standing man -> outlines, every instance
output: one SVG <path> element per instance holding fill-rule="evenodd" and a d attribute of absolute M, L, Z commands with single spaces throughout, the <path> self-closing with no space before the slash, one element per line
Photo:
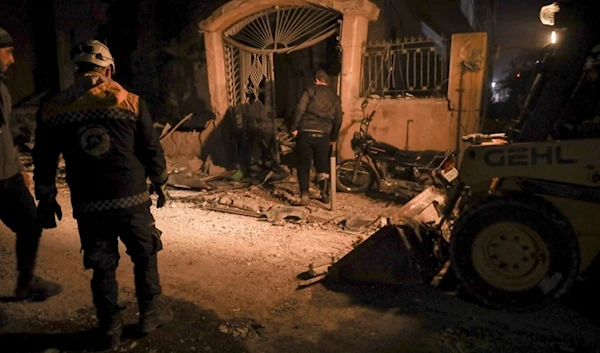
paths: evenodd
<path fill-rule="evenodd" d="M 36 222 L 36 206 L 29 188 L 29 176 L 20 161 L 9 126 L 12 104 L 11 97 L 5 82 L 5 74 L 9 66 L 15 63 L 13 55 L 13 39 L 5 29 L 0 28 L 0 220 L 16 234 L 16 251 L 18 278 L 15 293 L 16 300 L 26 300 L 41 301 L 62 292 L 62 286 L 56 283 L 48 281 L 34 275 L 42 228 Z"/>
<path fill-rule="evenodd" d="M 70 190 L 74 217 L 77 221 L 84 254 L 84 268 L 93 270 L 91 288 L 104 346 L 114 348 L 120 344 L 123 322 L 119 313 L 116 271 L 119 261 L 118 238 L 124 243 L 134 265 L 134 278 L 140 315 L 139 326 L 142 333 L 150 332 L 172 320 L 172 312 L 162 307 L 158 301 L 161 291 L 156 254 L 162 249 L 161 234 L 150 211 L 151 201 L 146 182 L 147 177 L 152 183 L 152 188 L 158 195 L 157 208 L 162 207 L 167 199 L 166 184 L 168 179 L 163 151 L 153 127 L 153 122 L 145 103 L 139 96 L 129 92 L 111 78 L 115 71 L 115 64 L 108 47 L 96 40 L 88 40 L 75 46 L 71 52 L 75 70 L 75 83 L 42 105 L 37 115 L 36 142 L 33 153 L 35 192 L 38 201 L 38 216 L 44 228 L 56 227 L 55 215 L 60 215 L 60 207 L 57 202 L 55 180 L 59 156 L 62 152 L 66 165 L 66 177 Z"/>
<path fill-rule="evenodd" d="M 294 118 L 291 125 L 292 134 L 297 137 L 296 146 L 296 152 L 298 156 L 297 172 L 302 205 L 308 205 L 310 200 L 309 195 L 310 172 L 313 160 L 321 193 L 321 200 L 324 204 L 329 202 L 329 161 L 330 151 L 339 135 L 342 119 L 341 101 L 336 92 L 328 86 L 329 75 L 323 70 L 319 69 L 315 74 L 315 84 L 306 88 L 303 93 L 297 106 Z"/>

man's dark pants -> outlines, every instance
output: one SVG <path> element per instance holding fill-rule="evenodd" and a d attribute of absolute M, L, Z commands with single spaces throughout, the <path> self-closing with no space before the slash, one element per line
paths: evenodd
<path fill-rule="evenodd" d="M 298 135 L 296 143 L 297 163 L 297 170 L 300 193 L 308 193 L 310 182 L 310 172 L 314 157 L 314 164 L 317 174 L 328 173 L 329 169 L 330 141 L 329 135 L 324 133 L 303 132 L 301 131 Z"/>
<path fill-rule="evenodd" d="M 42 228 L 37 225 L 36 218 L 36 206 L 32 195 L 25 183 L 22 174 L 20 173 L 8 179 L 0 180 L 0 220 L 10 229 L 16 233 L 16 247 L 17 269 L 19 273 L 18 284 L 19 287 L 27 285 L 31 281 L 36 263 L 36 259 L 42 232 Z"/>
<path fill-rule="evenodd" d="M 154 219 L 149 209 L 137 213 L 121 215 L 107 214 L 100 214 L 77 216 L 78 227 L 84 253 L 84 268 L 94 270 L 91 285 L 93 300 L 101 325 L 104 320 L 109 320 L 118 313 L 118 283 L 116 279 L 116 271 L 120 257 L 118 249 L 118 238 L 124 243 L 134 265 L 134 278 L 137 298 L 141 310 L 161 293 L 157 261 L 157 252 L 162 249 L 162 243 L 160 239 L 161 232 L 156 228 Z"/>

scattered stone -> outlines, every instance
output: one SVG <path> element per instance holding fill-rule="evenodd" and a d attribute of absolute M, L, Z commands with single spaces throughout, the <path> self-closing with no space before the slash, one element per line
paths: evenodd
<path fill-rule="evenodd" d="M 312 213 L 308 215 L 307 220 L 308 223 L 326 223 L 330 221 L 331 219 L 331 217 L 323 214 L 313 213 Z"/>
<path fill-rule="evenodd" d="M 281 301 L 280 301 L 278 305 L 270 311 L 275 314 L 279 314 L 293 311 L 297 309 L 299 305 L 298 301 L 295 299 L 285 299 Z"/>
<path fill-rule="evenodd" d="M 205 162 L 202 168 L 206 169 L 206 173 L 209 175 L 218 175 L 227 172 L 227 169 L 221 166 L 216 165 L 211 162 L 213 161 L 207 160 L 208 164 Z"/>
<path fill-rule="evenodd" d="M 245 199 L 236 199 L 232 201 L 232 206 L 242 209 L 247 210 L 254 211 L 258 213 L 262 212 L 261 211 L 261 207 L 258 201 Z"/>
<path fill-rule="evenodd" d="M 268 221 L 274 223 L 280 222 L 286 220 L 306 220 L 310 212 L 307 208 L 303 207 L 287 206 L 282 205 L 278 206 L 275 206 L 265 212 Z"/>
<path fill-rule="evenodd" d="M 345 229 L 351 231 L 364 231 L 366 230 L 372 225 L 378 221 L 380 217 L 376 219 L 371 219 L 365 218 L 358 216 L 360 217 L 352 217 L 345 220 L 344 227 Z"/>
<path fill-rule="evenodd" d="M 222 196 L 221 196 L 218 201 L 220 204 L 227 205 L 231 205 L 233 204 L 233 200 L 230 196 L 226 195 Z"/>
<path fill-rule="evenodd" d="M 187 165 L 188 168 L 190 172 L 195 173 L 200 171 L 202 167 L 203 163 L 203 161 L 196 157 L 191 158 L 193 159 L 188 160 Z"/>

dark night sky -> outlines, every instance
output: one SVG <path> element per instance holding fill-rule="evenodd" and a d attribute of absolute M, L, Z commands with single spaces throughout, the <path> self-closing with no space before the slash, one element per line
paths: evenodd
<path fill-rule="evenodd" d="M 496 15 L 497 31 L 496 39 L 500 47 L 499 57 L 494 61 L 494 80 L 499 80 L 504 77 L 509 66 L 511 59 L 517 56 L 525 50 L 529 48 L 540 48 L 549 43 L 552 27 L 542 25 L 539 19 L 539 11 L 541 7 L 552 3 L 552 0 L 498 0 L 498 10 Z"/>

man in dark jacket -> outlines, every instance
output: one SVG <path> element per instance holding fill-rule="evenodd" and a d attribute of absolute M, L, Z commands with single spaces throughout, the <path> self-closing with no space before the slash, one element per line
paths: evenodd
<path fill-rule="evenodd" d="M 291 127 L 292 134 L 297 137 L 296 146 L 296 152 L 298 157 L 297 172 L 302 205 L 308 205 L 310 200 L 309 195 L 310 172 L 313 160 L 321 193 L 321 202 L 329 203 L 329 161 L 330 149 L 338 138 L 342 120 L 341 101 L 336 92 L 328 86 L 329 75 L 323 70 L 318 70 L 315 74 L 315 84 L 306 88 L 299 101 Z"/>
<path fill-rule="evenodd" d="M 158 195 L 157 208 L 165 204 L 167 176 L 165 158 L 145 102 L 138 96 L 129 92 L 111 78 L 115 71 L 114 61 L 108 47 L 96 40 L 89 40 L 76 45 L 71 52 L 76 74 L 75 83 L 42 105 L 37 115 L 36 142 L 33 153 L 35 192 L 38 201 L 38 217 L 46 229 L 56 227 L 55 214 L 60 215 L 60 207 L 56 201 L 55 179 L 59 155 L 63 154 L 67 172 L 66 177 L 70 190 L 74 217 L 77 221 L 84 254 L 84 267 L 93 270 L 91 289 L 104 344 L 109 348 L 119 346 L 123 325 L 119 312 L 116 273 L 119 259 L 118 238 L 124 243 L 134 265 L 134 278 L 140 315 L 139 324 L 141 332 L 151 332 L 172 319 L 172 312 L 161 307 L 158 301 L 161 291 L 156 254 L 162 249 L 161 234 L 150 211 L 151 201 L 146 182 L 148 177 Z"/>
<path fill-rule="evenodd" d="M 15 295 L 18 300 L 44 300 L 49 297 L 60 293 L 63 289 L 59 284 L 48 281 L 34 275 L 42 228 L 36 222 L 36 206 L 28 186 L 29 176 L 20 161 L 10 128 L 10 117 L 12 104 L 10 95 L 5 82 L 5 73 L 10 65 L 14 64 L 12 36 L 4 29 L 0 27 L 0 220 L 16 234 L 16 251 L 18 278 Z"/>

